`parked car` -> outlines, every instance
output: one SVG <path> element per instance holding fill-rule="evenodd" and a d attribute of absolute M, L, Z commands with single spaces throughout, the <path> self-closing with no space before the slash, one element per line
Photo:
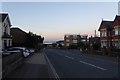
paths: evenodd
<path fill-rule="evenodd" d="M 11 55 L 9 54 L 16 52 L 14 53 L 19 52 L 21 51 L 19 50 L 15 50 L 17 51 L 2 51 L 2 55 Z"/>
<path fill-rule="evenodd" d="M 0 49 L 0 53 L 3 53 L 2 49 L 1 51 Z"/>
<path fill-rule="evenodd" d="M 8 53 L 19 51 L 19 52 L 22 51 L 23 58 L 24 57 L 28 57 L 30 54 L 30 50 L 24 47 L 10 47 L 12 48 L 8 48 L 3 51 L 6 52 L 10 52 Z"/>
<path fill-rule="evenodd" d="M 35 50 L 33 49 L 29 49 L 32 54 L 35 53 Z"/>

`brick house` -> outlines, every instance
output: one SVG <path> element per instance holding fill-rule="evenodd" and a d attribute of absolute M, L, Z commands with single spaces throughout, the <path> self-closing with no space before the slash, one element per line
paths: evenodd
<path fill-rule="evenodd" d="M 12 26 L 10 20 L 9 15 L 6 13 L 0 13 L 0 50 L 7 48 L 7 47 L 12 46 L 12 37 L 10 33 L 10 27 Z"/>
<path fill-rule="evenodd" d="M 100 36 L 101 50 L 103 48 L 107 48 L 107 49 L 115 47 L 120 49 L 120 16 L 116 15 L 115 19 L 113 20 L 115 21 L 104 21 L 103 19 L 98 30 L 99 32 L 100 30 Z"/>
<path fill-rule="evenodd" d="M 116 15 L 116 16 L 113 22 L 112 28 L 113 28 L 112 32 L 113 32 L 112 36 L 112 40 L 113 44 L 112 45 L 116 48 L 120 49 L 120 16 Z"/>
<path fill-rule="evenodd" d="M 107 48 L 111 47 L 111 43 L 112 39 L 111 34 L 112 36 L 112 25 L 113 21 L 103 21 L 103 19 L 101 23 L 98 31 L 100 31 L 100 38 L 101 48 L 105 48 L 103 47 Z"/>
<path fill-rule="evenodd" d="M 13 41 L 13 46 L 23 46 L 25 43 L 27 39 L 27 33 L 19 28 L 11 28 L 11 33 Z"/>
<path fill-rule="evenodd" d="M 13 46 L 26 47 L 31 48 L 35 48 L 35 49 L 43 47 L 42 46 L 42 42 L 43 44 L 44 37 L 42 37 L 38 35 L 34 34 L 31 32 L 28 33 L 19 28 L 15 27 L 13 28 L 11 28 L 11 33 L 13 41 Z"/>

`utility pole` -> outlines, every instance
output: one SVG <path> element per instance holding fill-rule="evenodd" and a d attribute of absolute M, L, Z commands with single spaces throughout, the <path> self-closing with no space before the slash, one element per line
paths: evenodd
<path fill-rule="evenodd" d="M 96 34 L 96 29 L 95 32 L 95 37 L 97 37 Z"/>

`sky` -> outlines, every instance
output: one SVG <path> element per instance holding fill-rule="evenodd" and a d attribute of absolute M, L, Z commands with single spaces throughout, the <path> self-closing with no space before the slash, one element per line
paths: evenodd
<path fill-rule="evenodd" d="M 7 12 L 9 15 L 11 22 L 13 26 L 18 27 L 27 32 L 30 31 L 39 35 L 41 35 L 46 38 L 45 39 L 44 42 L 51 42 L 61 40 L 63 40 L 65 34 L 79 34 L 83 35 L 85 34 L 89 36 L 93 35 L 94 37 L 94 33 L 95 29 L 97 31 L 97 35 L 99 35 L 98 29 L 102 20 L 114 20 L 115 17 L 118 13 L 118 2 L 2 2 L 2 12 Z"/>

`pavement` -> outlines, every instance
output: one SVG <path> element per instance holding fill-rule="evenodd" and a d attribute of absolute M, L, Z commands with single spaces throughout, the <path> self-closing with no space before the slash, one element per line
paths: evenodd
<path fill-rule="evenodd" d="M 24 58 L 24 63 L 16 69 L 9 75 L 5 78 L 8 79 L 12 79 L 10 78 L 18 79 L 19 78 L 24 80 L 25 78 L 25 80 L 27 79 L 31 79 L 35 80 L 33 79 L 45 78 L 49 78 L 49 77 L 46 61 L 44 55 L 44 53 L 40 52 L 36 52 L 38 53 L 35 53 L 27 58 L 25 60 Z"/>

